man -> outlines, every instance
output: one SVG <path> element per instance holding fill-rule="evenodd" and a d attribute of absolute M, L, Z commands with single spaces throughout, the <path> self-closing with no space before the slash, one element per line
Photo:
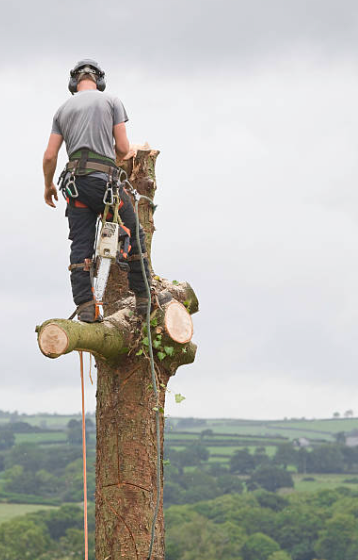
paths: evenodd
<path fill-rule="evenodd" d="M 55 208 L 54 200 L 58 200 L 57 190 L 53 182 L 59 151 L 64 140 L 70 161 L 67 165 L 68 172 L 63 181 L 68 181 L 72 173 L 75 177 L 75 186 L 79 195 L 74 197 L 68 196 L 66 213 L 69 223 L 69 238 L 72 242 L 70 258 L 71 266 L 71 282 L 74 301 L 77 307 L 78 318 L 82 321 L 89 322 L 100 320 L 93 296 L 90 274 L 85 260 L 92 258 L 97 216 L 103 212 L 105 206 L 103 200 L 109 176 L 116 173 L 115 160 L 116 155 L 122 160 L 135 154 L 130 148 L 127 136 L 125 123 L 128 119 L 124 106 L 119 99 L 103 93 L 105 86 L 104 73 L 96 62 L 87 58 L 79 62 L 70 73 L 69 89 L 73 96 L 60 107 L 54 116 L 51 134 L 44 156 L 43 167 L 45 182 L 45 203 Z M 139 258 L 135 232 L 135 214 L 128 194 L 122 189 L 120 193 L 121 203 L 119 213 L 124 224 L 130 231 L 130 243 L 128 280 L 130 289 L 134 291 L 136 298 L 136 310 L 139 315 L 145 315 L 148 301 Z M 145 253 L 144 233 L 140 227 L 141 251 Z M 148 281 L 150 277 L 147 259 L 144 258 Z"/>

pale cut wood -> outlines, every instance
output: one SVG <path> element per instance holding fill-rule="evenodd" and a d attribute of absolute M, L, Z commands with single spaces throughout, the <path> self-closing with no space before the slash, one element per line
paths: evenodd
<path fill-rule="evenodd" d="M 165 328 L 170 337 L 176 342 L 183 344 L 188 343 L 191 339 L 193 335 L 193 323 L 190 315 L 184 305 L 177 301 L 173 301 L 167 306 L 165 314 Z"/>
<path fill-rule="evenodd" d="M 62 328 L 55 324 L 49 323 L 41 330 L 39 338 L 39 343 L 40 347 L 44 354 L 48 355 L 55 354 L 60 355 L 66 352 L 69 344 L 69 340 L 67 334 Z"/>

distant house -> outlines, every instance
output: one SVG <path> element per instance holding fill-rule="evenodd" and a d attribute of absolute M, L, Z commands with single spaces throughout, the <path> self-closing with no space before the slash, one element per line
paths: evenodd
<path fill-rule="evenodd" d="M 349 432 L 346 432 L 345 435 L 345 442 L 346 446 L 350 447 L 354 447 L 358 446 L 358 430 L 356 429 L 354 429 Z"/>
<path fill-rule="evenodd" d="M 307 438 L 301 437 L 296 439 L 293 442 L 294 446 L 298 448 L 305 448 L 310 447 L 311 443 L 310 442 Z"/>
<path fill-rule="evenodd" d="M 358 446 L 358 435 L 354 435 L 356 436 L 347 436 L 346 439 L 346 445 L 349 447 L 354 447 Z"/>

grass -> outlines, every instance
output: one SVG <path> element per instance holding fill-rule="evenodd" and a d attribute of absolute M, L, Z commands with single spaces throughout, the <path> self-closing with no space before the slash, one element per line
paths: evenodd
<path fill-rule="evenodd" d="M 297 474 L 293 476 L 295 487 L 295 492 L 312 492 L 320 490 L 333 489 L 342 486 L 349 488 L 353 490 L 358 490 L 358 485 L 344 482 L 346 480 L 353 477 L 353 475 L 341 474 Z M 302 480 L 305 478 L 314 478 L 314 481 L 308 481 Z"/>
<path fill-rule="evenodd" d="M 6 522 L 15 517 L 42 510 L 57 509 L 55 506 L 33 505 L 29 504 L 16 504 L 0 503 L 0 523 Z"/>
<path fill-rule="evenodd" d="M 40 433 L 19 433 L 15 434 L 15 444 L 26 443 L 42 444 L 47 443 L 62 443 L 67 441 L 67 436 L 66 432 L 62 431 L 54 432 Z"/>
<path fill-rule="evenodd" d="M 200 434 L 203 429 L 212 429 L 217 434 L 223 433 L 228 434 L 236 434 L 250 436 L 262 436 L 266 437 L 279 436 L 286 437 L 293 439 L 300 437 L 307 437 L 311 439 L 322 439 L 330 441 L 334 439 L 334 434 L 341 431 L 349 431 L 354 429 L 358 429 L 358 418 L 349 418 L 335 419 L 330 419 L 311 420 L 301 419 L 295 419 L 271 421 L 240 420 L 230 419 L 207 419 L 205 425 L 199 426 L 185 427 L 184 431 Z M 175 438 L 175 428 L 170 434 Z M 174 418 L 170 420 L 175 423 L 179 420 Z"/>

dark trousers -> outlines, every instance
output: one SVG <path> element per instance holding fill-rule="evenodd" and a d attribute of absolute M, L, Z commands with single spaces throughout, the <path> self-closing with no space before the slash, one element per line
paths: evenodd
<path fill-rule="evenodd" d="M 93 257 L 96 223 L 98 215 L 103 213 L 105 207 L 103 200 L 106 188 L 106 180 L 86 174 L 86 176 L 76 176 L 76 184 L 79 196 L 68 203 L 66 213 L 69 223 L 69 238 L 72 242 L 71 247 L 70 260 L 71 264 L 83 263 L 84 259 Z M 71 281 L 74 303 L 79 305 L 93 299 L 91 286 L 90 273 L 81 269 L 71 270 Z M 122 189 L 119 195 L 123 204 L 119 211 L 123 224 L 130 230 L 131 240 L 130 238 L 131 249 L 128 256 L 139 254 L 136 238 L 136 222 L 135 213 L 129 195 Z M 145 292 L 145 285 L 139 260 L 135 260 L 128 263 L 130 268 L 128 275 L 129 288 L 136 293 Z M 140 226 L 140 237 L 142 252 L 146 252 L 144 234 Z M 147 259 L 144 259 L 147 277 L 149 281 L 150 275 Z M 74 206 L 74 200 L 78 201 L 85 205 L 85 208 Z"/>

